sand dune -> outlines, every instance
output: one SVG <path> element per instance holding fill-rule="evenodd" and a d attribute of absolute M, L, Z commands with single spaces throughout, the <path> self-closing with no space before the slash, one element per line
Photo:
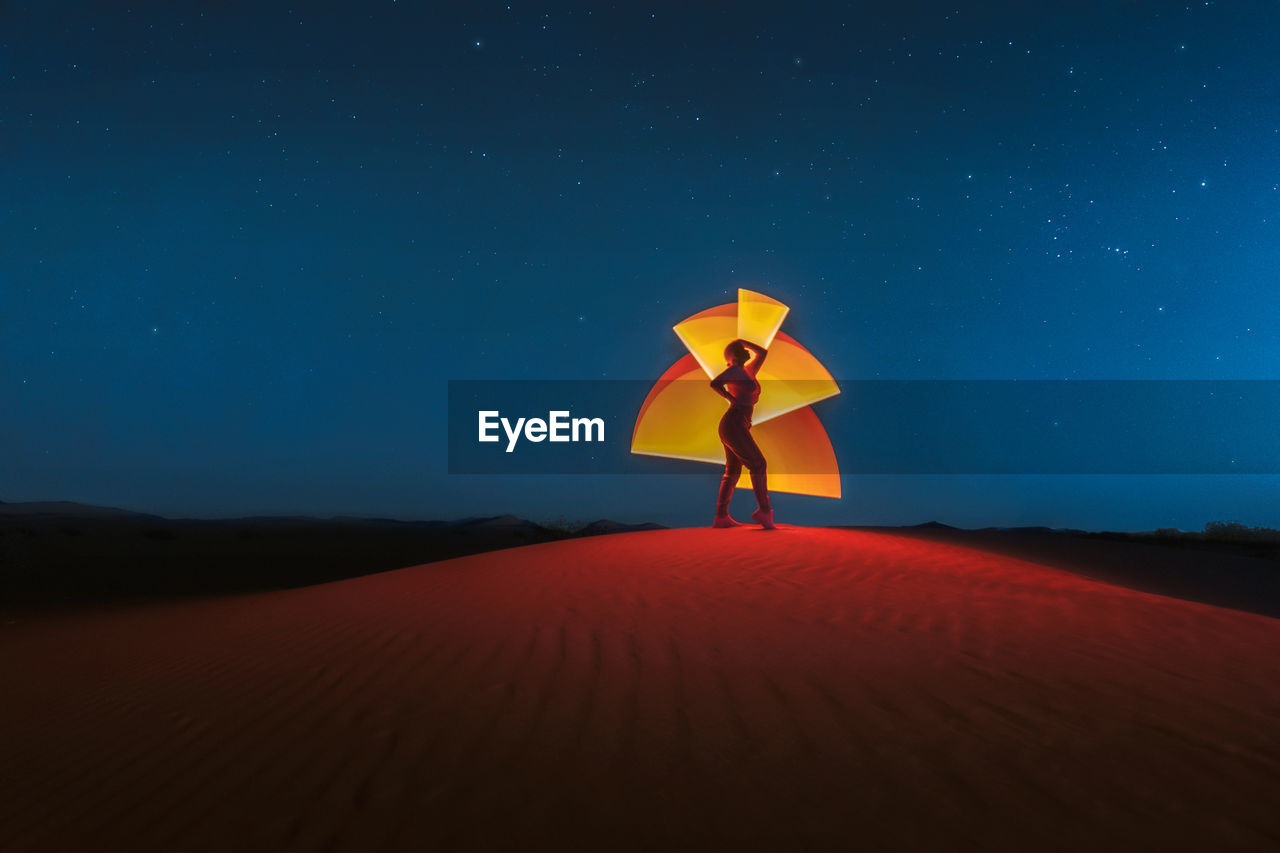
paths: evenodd
<path fill-rule="evenodd" d="M 852 529 L 647 531 L 534 545 L 296 590 L 16 622 L 0 630 L 0 756 L 0 849 L 47 850 L 709 849 L 745 846 L 775 849 L 1268 849 L 1280 844 L 1280 678 L 1280 620 L 1108 586 L 1050 568 L 947 544 Z"/>

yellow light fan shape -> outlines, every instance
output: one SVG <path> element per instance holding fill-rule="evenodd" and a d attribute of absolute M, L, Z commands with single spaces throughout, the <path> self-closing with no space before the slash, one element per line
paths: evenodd
<path fill-rule="evenodd" d="M 778 331 L 790 308 L 762 294 L 740 288 L 737 304 L 721 305 L 699 312 L 673 327 L 689 352 L 662 375 L 642 404 L 633 433 L 631 453 L 724 464 L 724 450 L 717 434 L 717 423 L 729 404 L 708 387 L 708 381 L 724 369 L 724 346 L 740 337 L 768 349 L 768 358 L 758 376 L 762 390 L 753 417 L 753 435 L 768 461 L 770 490 L 837 498 L 841 495 L 838 466 L 829 437 L 809 405 L 840 393 L 838 386 L 820 362 L 792 338 Z M 750 486 L 750 474 L 744 470 L 745 486 Z"/>

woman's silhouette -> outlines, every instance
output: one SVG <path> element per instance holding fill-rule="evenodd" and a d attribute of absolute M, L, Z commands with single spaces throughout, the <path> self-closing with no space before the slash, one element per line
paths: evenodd
<path fill-rule="evenodd" d="M 765 458 L 750 433 L 752 412 L 760 394 L 760 385 L 756 376 L 768 353 L 764 348 L 740 339 L 728 344 L 724 353 L 728 367 L 710 382 L 711 387 L 730 402 L 730 407 L 719 423 L 718 434 L 725 448 L 726 468 L 720 485 L 713 528 L 742 526 L 729 516 L 729 504 L 744 465 L 750 473 L 758 507 L 751 517 L 766 528 L 774 529 L 773 515 L 767 489 Z"/>

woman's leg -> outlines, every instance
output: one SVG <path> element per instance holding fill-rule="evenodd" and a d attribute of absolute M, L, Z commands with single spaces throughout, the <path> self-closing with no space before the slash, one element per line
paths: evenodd
<path fill-rule="evenodd" d="M 767 488 L 767 464 L 764 456 L 750 433 L 748 422 L 744 417 L 724 420 L 721 425 L 720 436 L 726 448 L 726 458 L 733 457 L 738 460 L 738 471 L 734 478 L 735 486 L 743 464 L 750 473 L 759 510 L 766 513 L 772 511 Z"/>
<path fill-rule="evenodd" d="M 752 438 L 751 445 L 754 450 L 754 455 L 748 459 L 744 459 L 744 463 L 750 473 L 754 492 L 759 509 L 763 512 L 771 512 L 771 505 L 767 485 L 767 462 Z"/>
<path fill-rule="evenodd" d="M 727 444 L 724 447 L 726 459 L 725 471 L 719 489 L 716 508 L 716 517 L 726 517 L 729 513 L 729 506 L 732 495 L 741 475 L 742 467 L 742 462 Z"/>

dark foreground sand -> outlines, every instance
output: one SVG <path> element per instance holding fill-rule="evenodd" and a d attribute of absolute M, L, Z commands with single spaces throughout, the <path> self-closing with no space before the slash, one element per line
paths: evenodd
<path fill-rule="evenodd" d="M 564 541 L 480 555 L 314 587 L 222 599 L 35 618 L 0 626 L 0 850 L 717 849 L 1273 849 L 1280 844 L 1280 620 L 1110 586 L 1051 568 L 949 544 L 853 529 L 659 531 Z"/>

